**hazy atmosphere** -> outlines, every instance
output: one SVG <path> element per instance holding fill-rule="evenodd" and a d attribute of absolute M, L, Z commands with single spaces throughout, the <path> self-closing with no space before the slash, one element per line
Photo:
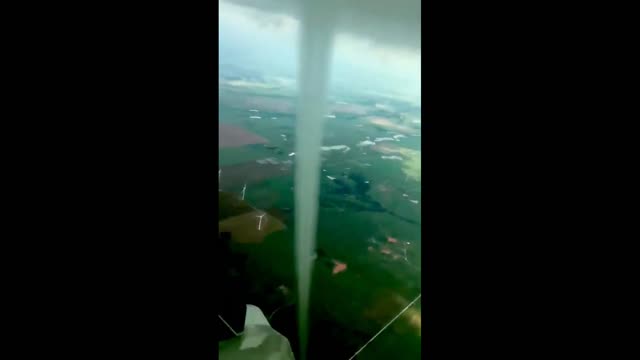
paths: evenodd
<path fill-rule="evenodd" d="M 420 97 L 420 58 L 419 27 L 416 34 L 409 34 L 406 30 L 393 36 L 386 32 L 382 38 L 376 37 L 380 30 L 371 35 L 354 24 L 343 30 L 338 29 L 333 52 L 331 81 L 333 89 L 344 88 L 351 90 L 366 91 L 419 103 Z M 295 16 L 283 12 L 272 12 L 236 4 L 249 2 L 237 1 L 233 2 L 220 2 L 220 63 L 245 64 L 275 77 L 281 77 L 283 81 L 295 82 L 298 58 L 299 22 Z M 365 28 L 378 29 L 383 27 L 372 20 L 360 22 Z"/>

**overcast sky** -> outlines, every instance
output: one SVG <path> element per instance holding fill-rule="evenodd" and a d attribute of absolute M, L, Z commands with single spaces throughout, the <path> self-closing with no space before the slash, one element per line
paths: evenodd
<path fill-rule="evenodd" d="M 331 80 L 333 84 L 347 85 L 354 90 L 371 91 L 382 93 L 394 93 L 415 101 L 420 97 L 420 54 L 419 35 L 415 34 L 415 27 L 387 27 L 378 19 L 362 18 L 362 11 L 357 11 L 360 19 L 351 17 L 344 22 L 347 26 L 340 27 L 336 36 L 333 55 Z M 297 46 L 299 31 L 299 23 L 295 16 L 295 12 L 287 13 L 281 10 L 240 5 L 231 2 L 243 2 L 236 0 L 219 1 L 219 29 L 220 63 L 231 63 L 258 70 L 268 75 L 296 78 Z M 407 19 L 407 23 L 416 23 L 419 28 L 419 19 Z M 361 27 L 355 27 L 353 23 L 359 23 Z M 378 0 L 370 0 L 373 4 Z M 343 15 L 349 11 L 342 11 Z"/>

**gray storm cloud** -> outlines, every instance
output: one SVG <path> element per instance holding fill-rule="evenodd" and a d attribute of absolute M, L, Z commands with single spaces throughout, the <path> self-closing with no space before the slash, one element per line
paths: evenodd
<path fill-rule="evenodd" d="M 421 47 L 421 0 L 343 0 L 329 10 L 336 13 L 336 32 L 349 34 L 355 36 L 365 38 L 373 43 L 419 51 Z M 300 18 L 302 1 L 298 0 L 225 0 L 224 2 L 256 9 L 265 12 L 287 15 L 297 19 Z M 270 20 L 266 19 L 262 20 L 266 22 Z M 323 0 L 318 0 L 321 4 Z"/>

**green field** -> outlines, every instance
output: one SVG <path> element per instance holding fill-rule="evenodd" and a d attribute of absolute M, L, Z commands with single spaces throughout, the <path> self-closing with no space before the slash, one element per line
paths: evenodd
<path fill-rule="evenodd" d="M 323 356 L 332 355 L 339 359 L 348 358 L 387 322 L 420 293 L 421 263 L 421 196 L 419 176 L 420 136 L 408 136 L 392 143 L 400 148 L 403 161 L 382 159 L 383 154 L 368 147 L 357 147 L 362 140 L 393 136 L 397 133 L 369 124 L 368 116 L 383 116 L 393 121 L 402 121 L 402 114 L 385 112 L 372 107 L 366 115 L 336 114 L 336 119 L 327 119 L 323 142 L 324 146 L 345 145 L 351 147 L 349 152 L 338 150 L 323 152 L 317 244 L 331 258 L 349 265 L 346 271 L 333 275 L 330 267 L 316 261 L 312 285 L 310 350 L 323 348 Z M 296 159 L 287 155 L 295 150 L 295 114 L 259 108 L 260 119 L 252 119 L 245 99 L 257 96 L 268 97 L 269 92 L 229 91 L 221 90 L 219 121 L 239 126 L 268 140 L 270 146 L 257 145 L 220 149 L 219 159 L 223 178 L 226 167 L 248 164 L 246 172 L 259 172 L 271 165 L 269 175 L 247 183 L 246 202 L 278 218 L 285 226 L 269 234 L 259 243 L 233 242 L 233 250 L 247 256 L 247 268 L 251 281 L 247 284 L 257 303 L 267 315 L 289 301 L 296 302 L 290 296 L 280 296 L 276 287 L 284 285 L 295 295 L 294 250 L 294 192 L 293 169 Z M 377 347 L 364 352 L 358 358 L 383 359 L 399 356 L 399 347 L 406 347 L 410 359 L 419 353 L 420 330 L 416 319 L 400 318 L 373 343 Z M 239 197 L 245 180 L 242 174 L 235 173 L 233 181 L 222 181 L 224 192 Z M 295 345 L 295 323 L 286 323 L 279 330 Z M 283 108 L 282 101 L 295 105 L 295 99 L 278 94 L 273 102 L 263 101 Z M 347 101 L 367 106 L 374 104 L 376 100 L 353 96 Z M 268 158 L 277 163 L 263 166 L 256 161 Z M 395 104 L 395 108 L 415 112 L 409 105 Z M 419 314 L 419 302 L 412 307 L 412 314 Z M 221 202 L 221 210 L 231 215 L 234 211 L 222 209 L 225 205 Z M 310 351 L 311 359 L 321 358 Z"/>

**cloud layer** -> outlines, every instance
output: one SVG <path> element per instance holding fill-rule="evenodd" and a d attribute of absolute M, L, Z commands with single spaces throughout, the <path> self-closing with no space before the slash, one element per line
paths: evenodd
<path fill-rule="evenodd" d="M 332 2 L 327 0 L 323 2 L 334 11 L 337 17 L 337 28 L 339 33 L 344 33 L 365 38 L 372 42 L 387 46 L 402 47 L 416 51 L 420 50 L 421 36 L 421 0 L 345 0 Z M 305 2 L 301 0 L 225 0 L 225 2 L 240 5 L 276 15 L 287 15 L 295 19 L 300 19 L 301 7 Z M 277 16 L 268 18 L 263 16 L 261 21 L 268 23 L 277 23 Z"/>

